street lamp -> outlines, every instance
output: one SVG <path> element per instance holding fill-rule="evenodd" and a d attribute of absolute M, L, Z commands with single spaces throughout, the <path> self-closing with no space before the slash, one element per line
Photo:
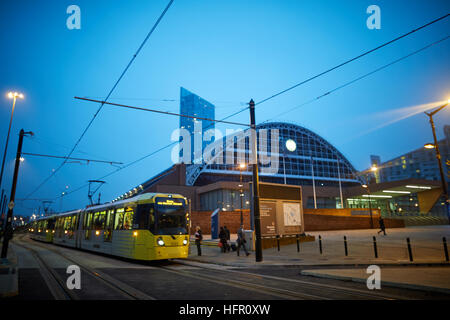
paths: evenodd
<path fill-rule="evenodd" d="M 1 188 L 3 174 L 5 161 L 8 145 L 10 133 L 15 107 L 16 100 L 17 98 L 24 99 L 24 95 L 22 93 L 14 92 L 10 92 L 7 94 L 8 98 L 13 99 L 13 102 L 11 116 L 6 142 L 4 153 L 3 157 L 1 170 L 0 175 L 0 186 Z"/>
<path fill-rule="evenodd" d="M 445 107 L 450 103 L 450 98 L 446 103 L 430 113 L 426 112 L 425 113 L 429 118 L 430 123 L 432 130 L 434 141 L 434 147 L 436 151 L 436 157 L 438 161 L 438 166 L 439 166 L 442 188 L 444 193 L 447 212 L 447 216 L 450 224 L 450 207 L 447 183 L 444 177 L 444 176 L 439 148 L 435 130 L 435 127 L 433 119 L 433 115 L 434 115 Z M 431 149 L 430 143 L 424 146 L 427 147 L 425 148 Z"/>
<path fill-rule="evenodd" d="M 243 190 L 243 182 L 242 171 L 246 169 L 246 165 L 245 163 L 241 163 L 239 164 L 240 176 L 240 185 L 239 183 L 240 191 L 240 225 L 243 225 L 243 195 L 244 197 Z"/>
<path fill-rule="evenodd" d="M 364 187 L 363 188 L 367 189 L 368 195 L 369 209 L 370 219 L 371 229 L 373 229 L 373 223 L 372 212 L 371 205 L 370 190 L 368 186 L 369 185 L 364 184 L 360 186 Z"/>

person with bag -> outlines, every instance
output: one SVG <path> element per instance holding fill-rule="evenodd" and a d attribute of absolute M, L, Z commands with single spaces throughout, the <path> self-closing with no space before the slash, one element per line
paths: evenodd
<path fill-rule="evenodd" d="M 250 255 L 250 254 L 247 250 L 245 244 L 246 242 L 245 235 L 243 227 L 243 225 L 240 225 L 242 226 L 238 229 L 237 234 L 238 238 L 237 239 L 237 256 L 239 256 L 241 245 L 246 254 L 246 256 Z"/>
<path fill-rule="evenodd" d="M 202 233 L 200 227 L 201 226 L 197 226 L 196 228 L 195 239 L 195 243 L 197 247 L 198 256 L 201 256 L 201 243 L 203 236 L 202 238 Z"/>
<path fill-rule="evenodd" d="M 226 251 L 229 252 L 230 252 L 231 248 L 230 239 L 230 233 L 229 229 L 225 226 L 224 225 L 224 230 L 226 234 Z"/>
<path fill-rule="evenodd" d="M 227 241 L 226 237 L 227 237 L 226 233 L 223 227 L 220 227 L 219 238 L 220 239 L 219 246 L 221 248 L 221 252 L 226 252 L 227 248 Z"/>

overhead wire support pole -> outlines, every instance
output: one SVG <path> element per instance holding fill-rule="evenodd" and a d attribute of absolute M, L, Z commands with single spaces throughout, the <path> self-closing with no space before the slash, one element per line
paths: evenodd
<path fill-rule="evenodd" d="M 255 104 L 252 98 L 249 104 L 250 115 L 252 142 L 253 166 L 252 164 L 253 174 L 253 206 L 254 214 L 255 240 L 255 258 L 256 262 L 261 262 L 263 259 L 262 253 L 261 232 L 260 217 L 259 194 L 259 187 L 258 164 L 257 141 L 257 137 L 255 115 Z"/>
<path fill-rule="evenodd" d="M 5 231 L 1 253 L 1 258 L 3 259 L 7 258 L 7 254 L 9 241 L 12 236 L 12 221 L 14 204 L 16 189 L 19 170 L 22 146 L 23 144 L 23 136 L 34 133 L 30 132 L 25 132 L 21 129 L 19 137 L 18 147 L 16 156 L 15 165 L 11 190 L 10 198 L 10 202 L 8 205 L 8 211 L 6 219 Z"/>

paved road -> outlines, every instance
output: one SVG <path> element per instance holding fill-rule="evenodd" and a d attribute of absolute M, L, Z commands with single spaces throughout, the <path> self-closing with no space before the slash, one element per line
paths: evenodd
<path fill-rule="evenodd" d="M 284 300 L 365 299 L 450 299 L 448 295 L 415 290 L 398 289 L 385 287 L 378 291 L 369 291 L 365 284 L 329 279 L 324 279 L 301 275 L 301 267 L 272 266 L 268 265 L 256 268 L 248 267 L 243 268 L 190 261 L 181 261 L 141 263 L 94 254 L 88 252 L 41 243 L 30 240 L 26 237 L 17 237 L 12 243 L 12 250 L 16 253 L 19 270 L 19 296 L 12 298 L 16 300 L 59 299 L 102 300 L 146 299 L 169 300 L 173 299 L 190 300 Z M 65 268 L 75 264 L 81 266 L 81 290 L 68 290 L 64 288 L 68 275 Z"/>

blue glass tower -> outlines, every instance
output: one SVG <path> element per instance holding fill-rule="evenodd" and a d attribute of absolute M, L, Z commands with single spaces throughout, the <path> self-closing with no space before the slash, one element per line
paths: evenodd
<path fill-rule="evenodd" d="M 212 121 L 200 120 L 184 117 L 180 117 L 180 128 L 188 130 L 191 135 L 191 163 L 199 163 L 205 147 L 213 141 L 203 141 L 204 132 L 215 128 L 215 123 Z M 215 107 L 214 105 L 195 94 L 180 86 L 180 114 L 211 119 L 215 119 Z M 194 142 L 201 145 L 201 154 L 200 152 L 195 153 Z"/>

